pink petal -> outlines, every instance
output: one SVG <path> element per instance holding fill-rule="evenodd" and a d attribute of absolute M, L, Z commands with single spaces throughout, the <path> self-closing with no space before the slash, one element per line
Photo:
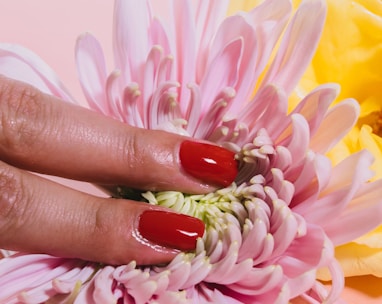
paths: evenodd
<path fill-rule="evenodd" d="M 300 276 L 309 271 L 314 270 L 319 266 L 326 237 L 320 226 L 308 225 L 307 233 L 304 236 L 296 238 L 284 253 L 280 259 L 278 259 L 278 264 L 282 266 L 284 272 L 288 277 L 293 278 Z M 315 276 L 313 278 L 315 281 Z"/>
<path fill-rule="evenodd" d="M 287 22 L 292 11 L 292 6 L 290 1 L 286 0 L 281 0 L 277 1 L 271 0 L 269 1 L 265 1 L 260 4 L 253 9 L 250 13 L 251 18 L 254 25 L 257 25 L 265 23 L 269 25 L 269 30 L 278 33 L 273 35 L 269 35 L 269 39 L 274 39 L 279 36 L 284 27 Z M 272 45 L 277 41 L 272 41 L 271 45 Z"/>
<path fill-rule="evenodd" d="M 248 100 L 250 94 L 252 93 L 255 86 L 255 80 L 260 72 L 256 68 L 256 61 L 258 57 L 257 42 L 255 31 L 245 19 L 243 16 L 233 16 L 226 19 L 219 28 L 218 32 L 217 32 L 212 44 L 207 64 L 206 74 L 211 74 L 210 69 L 216 70 L 217 68 L 214 63 L 215 58 L 219 56 L 223 49 L 224 49 L 234 41 L 241 40 L 240 52 L 236 54 L 232 54 L 232 65 L 231 69 L 235 69 L 236 74 L 234 83 L 228 85 L 236 88 L 240 95 L 237 99 L 237 104 L 239 105 L 243 104 L 243 101 Z M 240 106 L 235 106 L 230 110 L 235 115 L 240 108 Z M 222 77 L 222 75 L 212 73 L 212 75 Z M 221 69 L 228 69 L 228 66 L 222 66 Z M 208 103 L 209 98 L 204 101 Z"/>
<path fill-rule="evenodd" d="M 252 28 L 251 30 L 243 28 L 238 36 L 243 36 L 245 42 L 242 62 L 240 70 L 238 85 L 235 87 L 238 93 L 234 103 L 238 105 L 243 103 L 243 101 L 248 100 L 253 93 L 253 88 L 255 87 L 259 77 L 268 63 L 272 52 L 288 20 L 292 10 L 291 3 L 286 0 L 280 1 L 264 1 L 253 9 L 249 14 L 241 14 Z M 234 107 L 233 112 L 237 113 Z"/>
<path fill-rule="evenodd" d="M 91 277 L 95 270 L 96 266 L 95 264 L 91 264 L 87 266 L 82 267 L 84 268 L 79 267 L 72 270 L 63 275 L 58 277 L 52 281 L 52 285 L 54 289 L 58 292 L 63 294 L 72 292 L 78 282 L 84 283 L 85 282 Z"/>
<path fill-rule="evenodd" d="M 305 117 L 308 122 L 311 136 L 315 134 L 317 130 L 320 126 L 323 120 L 330 105 L 338 95 L 340 90 L 339 85 L 335 84 L 326 84 L 316 88 L 305 97 L 297 106 L 292 113 L 299 113 Z"/>
<path fill-rule="evenodd" d="M 224 0 L 212 1 L 199 1 L 197 5 L 196 11 L 195 22 L 196 27 L 195 31 L 196 39 L 196 46 L 198 54 L 197 56 L 196 71 L 196 82 L 199 83 L 204 75 L 207 64 L 208 54 L 212 37 L 215 35 L 217 29 L 220 24 L 224 19 L 228 6 L 229 1 Z"/>
<path fill-rule="evenodd" d="M 271 95 L 269 99 L 266 98 L 261 102 L 268 103 L 268 105 L 260 117 L 254 117 L 257 126 L 266 129 L 269 135 L 272 140 L 276 141 L 281 132 L 286 128 L 290 120 L 286 117 L 287 109 L 287 97 L 283 89 L 272 86 L 274 89 L 274 95 Z M 252 128 L 251 135 L 254 132 L 255 128 Z M 269 86 L 265 86 L 265 88 Z"/>
<path fill-rule="evenodd" d="M 344 274 L 341 267 L 338 262 L 339 261 L 333 260 L 328 266 L 332 279 L 332 287 L 326 299 L 324 300 L 328 303 L 332 303 L 337 302 L 337 301 L 340 297 L 345 285 L 345 279 Z M 344 304 L 346 302 L 342 302 L 342 300 L 339 300 L 339 302 Z"/>
<path fill-rule="evenodd" d="M 2 74 L 10 78 L 13 78 L 28 83 L 44 92 L 55 96 L 70 102 L 75 103 L 74 99 L 59 79 L 55 72 L 39 57 L 31 51 L 21 46 L 11 44 L 1 43 L 0 46 L 0 69 Z"/>
<path fill-rule="evenodd" d="M 0 286 L 2 286 L 0 293 L 0 302 L 7 301 L 18 296 L 24 299 L 28 302 L 42 302 L 48 299 L 57 293 L 52 286 L 52 280 L 64 276 L 73 269 L 77 267 L 83 267 L 84 263 L 83 261 L 59 258 L 54 257 L 42 254 L 32 254 L 26 255 L 18 254 L 0 261 Z"/>
<path fill-rule="evenodd" d="M 145 127 L 151 129 L 157 129 L 159 125 L 166 121 L 170 121 L 174 119 L 173 113 L 179 106 L 175 100 L 177 95 L 172 91 L 170 91 L 171 88 L 175 88 L 179 86 L 179 84 L 175 82 L 164 82 L 155 90 L 153 96 L 150 98 L 148 106 L 144 108 L 146 111 L 144 116 L 146 121 L 145 123 Z"/>
<path fill-rule="evenodd" d="M 114 54 L 116 65 L 122 72 L 125 83 L 133 81 L 140 83 L 143 77 L 142 68 L 149 50 L 148 32 L 151 16 L 148 2 L 144 0 L 140 1 L 127 0 L 116 0 L 114 10 L 113 44 Z"/>
<path fill-rule="evenodd" d="M 314 270 L 307 271 L 301 275 L 297 277 L 291 278 L 288 279 L 287 283 L 287 287 L 289 290 L 289 296 L 288 294 L 289 299 L 291 299 L 299 296 L 310 289 L 313 284 L 315 283 L 316 279 L 316 269 L 312 269 Z"/>
<path fill-rule="evenodd" d="M 143 81 L 141 87 L 142 97 L 143 101 L 141 105 L 142 109 L 149 109 L 149 101 L 154 93 L 157 86 L 156 79 L 157 72 L 159 68 L 160 63 L 163 56 L 163 49 L 158 46 L 153 46 L 150 51 L 147 57 L 146 62 L 144 66 L 143 77 Z M 150 117 L 145 115 L 144 119 L 144 125 L 149 126 L 148 121 Z"/>
<path fill-rule="evenodd" d="M 246 141 L 247 142 L 256 135 L 259 130 L 265 127 L 269 127 L 275 123 L 280 127 L 280 120 L 277 119 L 278 114 L 283 113 L 284 119 L 286 122 L 284 108 L 286 106 L 287 98 L 282 88 L 272 85 L 266 85 L 257 92 L 253 99 L 246 106 L 242 108 L 238 116 L 240 117 L 240 121 L 248 125 L 250 132 Z M 272 137 L 276 135 L 273 133 L 269 133 Z"/>
<path fill-rule="evenodd" d="M 212 101 L 212 104 L 208 110 L 205 114 L 200 120 L 196 130 L 193 135 L 193 137 L 198 138 L 203 138 L 208 139 L 211 134 L 213 134 L 214 130 L 217 128 L 226 112 L 227 112 L 231 102 L 235 95 L 234 90 L 230 87 L 226 87 L 217 94 Z"/>
<path fill-rule="evenodd" d="M 174 65 L 177 79 L 181 85 L 179 95 L 179 100 L 182 111 L 186 111 L 187 103 L 190 93 L 187 87 L 188 84 L 195 82 L 196 68 L 196 50 L 195 19 L 190 1 L 173 1 L 173 9 L 174 25 L 173 23 L 175 34 L 174 41 L 176 42 L 174 52 L 174 56 L 175 60 Z"/>
<path fill-rule="evenodd" d="M 192 261 L 191 271 L 189 276 L 182 289 L 186 289 L 194 287 L 193 286 L 198 284 L 202 282 L 211 270 L 212 266 L 209 262 L 209 261 L 204 252 L 203 254 L 200 254 L 195 257 Z"/>
<path fill-rule="evenodd" d="M 284 88 L 288 96 L 297 84 L 312 58 L 319 40 L 324 23 L 326 14 L 326 7 L 324 2 L 320 0 L 315 0 L 302 2 L 288 27 L 286 32 L 283 37 L 280 47 L 272 64 L 264 78 L 262 84 L 274 83 Z"/>
<path fill-rule="evenodd" d="M 287 205 L 289 205 L 295 193 L 295 183 L 291 183 L 291 182 L 284 179 L 284 176 L 282 171 L 277 168 L 273 168 L 271 171 L 272 175 L 272 181 L 271 183 L 273 188 L 277 194 L 277 198 L 278 197 L 284 201 Z"/>
<path fill-rule="evenodd" d="M 297 169 L 300 172 L 289 172 L 287 171 L 285 175 L 287 179 L 292 181 L 295 188 L 295 192 L 293 198 L 292 207 L 298 204 L 314 195 L 314 199 L 317 199 L 318 191 L 318 187 L 315 181 L 317 174 L 316 169 L 315 171 L 317 161 L 316 156 L 313 152 L 309 151 L 302 165 Z M 322 170 L 331 169 L 331 165 L 329 161 L 329 167 L 324 166 L 320 168 Z M 298 211 L 298 209 L 293 208 L 294 211 Z"/>
<path fill-rule="evenodd" d="M 363 184 L 361 189 L 352 200 L 346 210 L 337 217 L 335 221 L 332 221 L 325 226 L 325 231 L 335 245 L 340 245 L 346 243 L 359 237 L 375 228 L 381 224 L 382 212 L 382 197 L 381 193 L 382 185 L 382 180 L 378 180 L 374 182 Z"/>
<path fill-rule="evenodd" d="M 182 253 L 178 255 L 177 255 L 166 268 L 170 271 L 169 278 L 169 289 L 172 290 L 177 290 L 182 289 L 182 287 L 186 284 L 189 274 L 190 276 L 191 270 L 191 263 L 185 258 L 183 253 Z"/>
<path fill-rule="evenodd" d="M 276 257 L 282 254 L 290 245 L 295 238 L 297 234 L 298 230 L 298 223 L 296 219 L 290 209 L 285 206 L 285 203 L 280 200 L 273 200 L 272 202 L 274 210 L 271 217 L 271 233 L 275 241 L 275 245 L 271 257 Z"/>
<path fill-rule="evenodd" d="M 229 288 L 235 291 L 243 294 L 252 295 L 260 295 L 268 292 L 278 286 L 281 282 L 283 278 L 283 274 L 282 267 L 275 265 L 271 265 L 258 268 L 252 268 L 248 275 L 239 282 L 229 285 Z"/>
<path fill-rule="evenodd" d="M 105 60 L 102 49 L 98 41 L 90 34 L 84 34 L 77 39 L 75 54 L 79 78 L 84 94 L 89 104 L 90 108 L 110 116 L 108 109 L 110 106 L 106 97 L 105 90 L 107 75 Z"/>
<path fill-rule="evenodd" d="M 163 49 L 163 52 L 165 56 L 167 56 L 171 54 L 170 42 L 169 39 L 168 34 L 165 29 L 164 26 L 161 21 L 154 17 L 151 22 L 150 25 L 149 29 L 150 37 L 150 44 L 154 47 L 159 47 Z"/>
<path fill-rule="evenodd" d="M 285 145 L 291 153 L 293 163 L 298 164 L 302 160 L 303 160 L 309 148 L 310 138 L 309 127 L 306 120 L 299 114 L 293 114 L 291 117 L 291 121 L 292 131 L 289 137 L 285 140 L 284 140 L 282 145 Z"/>
<path fill-rule="evenodd" d="M 232 41 L 223 48 L 220 51 L 210 62 L 209 67 L 205 76 L 201 82 L 201 94 L 202 113 L 204 113 L 209 107 L 218 94 L 226 87 L 234 87 L 237 81 L 238 74 L 238 70 L 240 63 L 242 54 L 243 40 L 240 38 Z"/>
<path fill-rule="evenodd" d="M 299 208 L 298 212 L 304 216 L 306 220 L 312 223 L 316 223 L 324 227 L 325 231 L 327 226 L 336 226 L 342 213 L 361 185 L 365 183 L 372 175 L 370 170 L 366 169 L 370 166 L 372 160 L 370 155 L 366 151 L 362 151 L 347 158 L 334 168 L 331 174 L 329 182 L 320 194 L 318 200 L 308 206 L 304 209 Z M 326 220 L 334 214 L 337 214 L 336 221 L 331 221 Z M 359 230 L 354 228 L 349 230 L 357 232 Z M 351 233 L 344 230 L 344 235 Z"/>
<path fill-rule="evenodd" d="M 235 273 L 237 259 L 238 255 L 238 251 L 239 247 L 237 242 L 235 242 L 230 244 L 229 248 L 224 257 L 216 263 L 213 264 L 210 272 L 204 280 L 204 281 L 209 282 L 214 282 L 222 284 L 226 284 L 225 280 L 230 280 L 230 276 L 239 273 Z"/>
<path fill-rule="evenodd" d="M 187 111 L 186 112 L 185 118 L 186 118 L 188 122 L 187 126 L 187 130 L 190 134 L 194 134 L 195 130 L 196 132 L 197 125 L 199 121 L 202 108 L 201 98 L 202 100 L 202 98 L 199 86 L 193 83 L 191 83 L 187 86 L 190 90 L 190 97 Z"/>
<path fill-rule="evenodd" d="M 333 146 L 349 132 L 356 122 L 359 116 L 359 105 L 355 100 L 349 99 L 345 100 L 331 108 L 320 125 L 316 133 L 312 137 L 310 145 L 317 153 L 321 153 L 323 154 L 330 150 Z"/>
<path fill-rule="evenodd" d="M 94 285 L 93 300 L 95 304 L 114 303 L 116 303 L 117 300 L 114 295 L 112 291 L 113 279 L 112 274 L 115 269 L 114 267 L 110 266 L 106 266 L 97 273 L 93 280 Z"/>

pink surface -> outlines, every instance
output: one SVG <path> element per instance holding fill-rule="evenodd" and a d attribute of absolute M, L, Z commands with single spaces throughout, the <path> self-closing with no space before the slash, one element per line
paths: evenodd
<path fill-rule="evenodd" d="M 0 41 L 20 44 L 31 49 L 46 61 L 58 74 L 67 86 L 74 94 L 78 99 L 82 99 L 80 88 L 77 81 L 77 76 L 74 59 L 74 48 L 77 37 L 84 32 L 92 32 L 101 42 L 105 48 L 105 52 L 109 54 L 108 58 L 111 58 L 111 38 L 113 6 L 111 1 L 92 0 L 58 1 L 39 0 L 35 1 L 21 0 L 0 0 Z"/>
<path fill-rule="evenodd" d="M 76 38 L 83 32 L 91 32 L 99 39 L 108 57 L 109 66 L 112 67 L 111 47 L 112 1 L 98 0 L 75 0 L 59 1 L 37 0 L 0 0 L 0 41 L 20 44 L 32 50 L 45 60 L 57 73 L 78 100 L 83 100 L 77 77 L 74 60 L 74 47 Z M 347 279 L 347 287 L 344 296 L 348 303 L 382 303 L 382 280 L 370 277 Z M 75 183 L 64 180 L 59 180 L 66 184 L 82 190 L 98 194 L 94 188 L 82 183 Z"/>

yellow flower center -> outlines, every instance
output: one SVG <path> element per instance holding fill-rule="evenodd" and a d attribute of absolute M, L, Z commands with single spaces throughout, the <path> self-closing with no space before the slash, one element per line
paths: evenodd
<path fill-rule="evenodd" d="M 360 118 L 358 122 L 358 123 L 360 127 L 363 125 L 368 125 L 372 128 L 372 132 L 376 135 L 382 137 L 382 111 L 373 111 L 367 115 Z"/>

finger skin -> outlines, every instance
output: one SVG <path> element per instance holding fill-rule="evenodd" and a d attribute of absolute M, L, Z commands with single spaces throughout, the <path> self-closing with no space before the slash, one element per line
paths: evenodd
<path fill-rule="evenodd" d="M 192 177 L 182 170 L 179 159 L 179 153 L 180 145 L 186 138 L 182 136 L 161 131 L 147 130 L 133 127 L 90 110 L 64 102 L 52 96 L 45 94 L 26 84 L 5 78 L 0 76 L 0 111 L 1 115 L 0 134 L 0 159 L 7 163 L 22 169 L 105 185 L 127 185 L 132 188 L 147 190 L 176 190 L 188 193 L 205 193 L 215 190 L 216 186 L 210 185 Z"/>
<path fill-rule="evenodd" d="M 137 230 L 139 216 L 146 210 L 163 209 L 143 203 L 118 199 L 110 199 L 95 197 L 63 186 L 36 175 L 21 170 L 0 162 L 0 247 L 6 249 L 32 253 L 47 253 L 52 255 L 70 258 L 75 258 L 112 264 L 123 264 L 135 260 L 140 264 L 155 264 L 168 262 L 180 251 L 160 246 L 143 239 Z"/>

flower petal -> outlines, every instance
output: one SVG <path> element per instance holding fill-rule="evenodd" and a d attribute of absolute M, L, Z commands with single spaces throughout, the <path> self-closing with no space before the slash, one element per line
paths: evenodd
<path fill-rule="evenodd" d="M 273 62 L 266 74 L 263 81 L 263 85 L 270 83 L 274 83 L 284 88 L 288 95 L 292 92 L 311 60 L 319 40 L 324 23 L 326 12 L 326 7 L 322 0 L 313 1 L 303 1 L 293 18 L 284 35 L 279 49 Z M 309 12 L 314 11 L 314 14 L 309 14 Z"/>
<path fill-rule="evenodd" d="M 370 187 L 371 184 L 363 184 L 370 178 L 371 174 L 370 170 L 365 169 L 372 163 L 371 155 L 364 150 L 346 159 L 333 169 L 329 182 L 320 194 L 321 197 L 314 203 L 304 209 L 299 209 L 299 213 L 303 215 L 307 221 L 321 225 L 335 244 L 341 239 L 348 239 L 349 235 L 359 235 L 360 231 L 365 232 L 363 227 L 376 226 L 375 221 L 365 223 L 359 226 L 354 226 L 350 229 L 344 229 L 345 220 L 341 223 L 342 214 L 346 214 L 345 219 L 352 215 L 354 195 L 363 187 Z M 367 215 L 370 210 L 367 206 L 378 209 L 378 201 L 375 193 L 370 193 L 371 197 L 375 198 L 366 205 L 366 201 L 361 201 L 367 207 L 361 212 L 365 217 L 371 219 L 380 216 L 378 213 L 379 212 Z M 332 214 L 338 214 L 336 221 L 329 221 L 325 220 Z M 346 225 L 354 225 L 349 223 Z M 347 206 L 350 202 L 351 205 Z"/>
<path fill-rule="evenodd" d="M 311 148 L 315 150 L 316 152 L 324 154 L 326 152 L 331 148 L 346 134 L 347 134 L 354 125 L 359 115 L 359 107 L 356 101 L 350 99 L 343 101 L 332 108 L 330 110 L 326 115 L 324 119 L 319 127 L 317 131 L 312 138 L 310 144 Z M 332 132 L 328 132 L 329 129 Z"/>
<path fill-rule="evenodd" d="M 44 92 L 55 96 L 70 102 L 75 103 L 74 99 L 59 79 L 55 72 L 39 57 L 31 51 L 21 46 L 4 43 L 0 43 L 0 69 L 2 74 L 8 77 L 13 78 L 28 83 Z"/>
<path fill-rule="evenodd" d="M 292 113 L 300 113 L 305 117 L 308 122 L 311 136 L 313 136 L 316 132 L 325 116 L 326 112 L 330 105 L 338 95 L 340 89 L 338 85 L 334 84 L 326 84 L 316 88 L 307 95 L 303 99 L 293 111 Z"/>
<path fill-rule="evenodd" d="M 75 52 L 76 57 L 77 69 L 79 75 L 79 79 L 85 96 L 89 104 L 90 108 L 110 116 L 108 101 L 106 97 L 105 90 L 106 80 L 107 78 L 106 65 L 102 49 L 98 41 L 91 34 L 87 33 L 79 37 L 77 40 Z"/>
<path fill-rule="evenodd" d="M 141 34 L 143 33 L 147 33 L 150 22 L 150 10 L 148 2 L 145 0 L 140 1 L 126 0 L 116 0 L 114 8 L 113 47 L 116 65 L 122 72 L 125 83 L 133 81 L 140 83 L 142 83 L 143 72 L 142 67 L 149 50 L 147 34 Z"/>
<path fill-rule="evenodd" d="M 201 101 L 202 105 L 202 114 L 206 111 L 219 93 L 226 87 L 234 87 L 238 78 L 238 71 L 240 64 L 242 53 L 243 41 L 240 37 L 230 42 L 213 58 L 209 64 L 209 67 L 205 76 L 201 82 L 201 89 L 202 97 Z"/>
<path fill-rule="evenodd" d="M 374 182 L 364 184 L 359 192 L 358 192 L 348 208 L 339 216 L 335 222 L 330 222 L 325 227 L 326 232 L 335 245 L 340 245 L 355 239 L 370 231 L 380 225 L 382 214 L 382 199 L 381 195 L 382 183 L 382 179 Z"/>
<path fill-rule="evenodd" d="M 196 82 L 199 83 L 202 77 L 205 73 L 205 70 L 207 66 L 208 53 L 210 49 L 211 38 L 215 35 L 217 29 L 220 24 L 224 19 L 229 1 L 227 0 L 221 0 L 217 1 L 199 1 L 197 5 L 195 20 L 196 27 L 195 32 L 197 44 L 196 44 L 198 55 L 197 54 L 196 73 Z"/>

